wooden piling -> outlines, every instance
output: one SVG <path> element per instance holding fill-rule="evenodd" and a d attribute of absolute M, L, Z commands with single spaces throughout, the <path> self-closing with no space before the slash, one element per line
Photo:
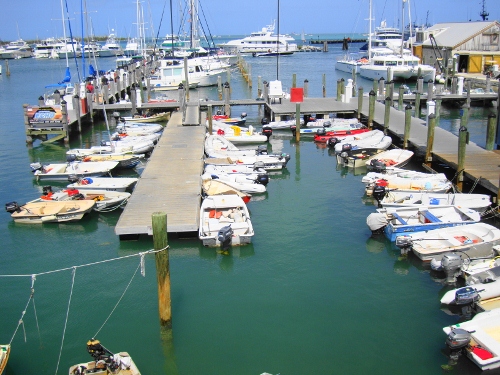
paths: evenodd
<path fill-rule="evenodd" d="M 131 87 L 130 93 L 131 111 L 132 117 L 137 111 L 137 100 L 135 87 L 135 83 L 133 83 Z"/>
<path fill-rule="evenodd" d="M 391 100 L 388 96 L 385 100 L 385 104 L 384 123 L 384 134 L 387 135 L 389 127 L 390 114 L 391 106 Z"/>
<path fill-rule="evenodd" d="M 162 327 L 170 328 L 172 327 L 171 304 L 171 289 L 169 263 L 168 241 L 167 230 L 167 215 L 163 212 L 156 212 L 152 214 L 152 223 L 154 250 L 165 250 L 155 253 L 155 259 L 157 279 L 158 289 L 158 299 L 160 323 Z"/>
<path fill-rule="evenodd" d="M 403 99 L 404 95 L 404 89 L 403 85 L 400 85 L 399 87 L 398 104 L 398 110 L 402 111 L 404 107 Z"/>
<path fill-rule="evenodd" d="M 341 91 L 342 93 L 341 86 L 341 81 L 339 80 L 337 80 L 337 92 L 336 99 L 337 101 L 341 101 Z"/>
<path fill-rule="evenodd" d="M 322 77 L 322 90 L 323 98 L 327 97 L 326 96 L 326 74 L 323 74 Z"/>
<path fill-rule="evenodd" d="M 184 65 L 185 79 L 186 84 L 185 85 L 185 94 L 186 102 L 189 102 L 190 94 L 189 95 L 190 90 L 189 79 L 188 60 L 186 56 L 185 56 L 183 60 Z"/>
<path fill-rule="evenodd" d="M 363 87 L 359 87 L 358 92 L 358 109 L 357 116 L 359 122 L 361 119 L 361 115 L 363 107 Z"/>
<path fill-rule="evenodd" d="M 436 96 L 435 101 L 435 122 L 438 127 L 440 123 L 440 115 L 442 100 L 440 96 Z"/>
<path fill-rule="evenodd" d="M 435 114 L 430 114 L 428 118 L 427 140 L 427 143 L 425 159 L 425 164 L 430 167 L 432 162 L 432 156 L 434 137 L 436 122 L 436 118 Z"/>
<path fill-rule="evenodd" d="M 432 80 L 429 80 L 427 88 L 427 102 L 433 100 L 434 94 L 434 84 Z"/>
<path fill-rule="evenodd" d="M 258 80 L 257 93 L 257 98 L 261 98 L 262 96 L 262 80 L 261 76 L 258 76 Z"/>
<path fill-rule="evenodd" d="M 352 96 L 353 98 L 356 97 L 356 93 L 357 79 L 356 68 L 353 68 L 352 71 L 351 75 L 352 79 Z"/>
<path fill-rule="evenodd" d="M 228 82 L 225 82 L 224 87 L 224 93 L 225 109 L 224 114 L 230 117 L 231 115 L 230 96 L 230 86 Z"/>
<path fill-rule="evenodd" d="M 213 132 L 213 120 L 212 105 L 208 105 L 207 108 L 208 126 L 208 134 L 212 134 Z"/>
<path fill-rule="evenodd" d="M 343 78 L 341 78 L 340 88 L 341 90 L 341 99 L 343 94 L 344 96 L 345 94 L 345 79 Z"/>
<path fill-rule="evenodd" d="M 405 123 L 403 141 L 403 148 L 406 149 L 408 148 L 408 140 L 410 136 L 411 124 L 411 113 L 412 107 L 408 104 L 405 108 Z"/>
<path fill-rule="evenodd" d="M 308 96 L 308 88 L 309 82 L 306 78 L 304 81 L 304 98 L 307 98 Z"/>
<path fill-rule="evenodd" d="M 33 141 L 33 139 L 29 134 L 28 136 L 28 131 L 30 127 L 28 112 L 28 109 L 29 105 L 27 104 L 23 104 L 24 121 L 25 127 L 26 138 L 26 142 L 28 145 L 32 145 Z"/>
<path fill-rule="evenodd" d="M 492 113 L 491 112 L 488 116 L 487 132 L 486 143 L 486 150 L 493 150 L 495 145 L 496 130 L 497 118 L 496 114 Z"/>
<path fill-rule="evenodd" d="M 463 187 L 464 171 L 466 151 L 466 145 L 468 142 L 468 132 L 466 126 L 461 126 L 459 130 L 458 158 L 457 173 L 457 181 L 456 185 L 459 192 L 463 192 Z"/>
<path fill-rule="evenodd" d="M 87 107 L 91 122 L 93 123 L 94 121 L 93 101 L 93 93 L 87 92 L 86 95 Z"/>
<path fill-rule="evenodd" d="M 371 90 L 369 94 L 369 111 L 368 122 L 368 126 L 371 130 L 373 127 L 373 123 L 375 107 L 376 95 L 375 91 Z"/>
<path fill-rule="evenodd" d="M 423 77 L 419 75 L 417 81 L 417 93 L 419 94 L 423 94 Z"/>
<path fill-rule="evenodd" d="M 384 94 L 385 80 L 382 76 L 378 81 L 378 95 L 379 97 L 383 97 Z"/>
<path fill-rule="evenodd" d="M 471 99 L 471 92 L 472 84 L 471 80 L 467 79 L 466 81 L 467 91 L 467 96 L 466 103 L 468 107 L 470 107 Z"/>
<path fill-rule="evenodd" d="M 373 80 L 372 84 L 372 88 L 375 93 L 379 92 L 378 91 L 378 80 Z"/>
<path fill-rule="evenodd" d="M 77 95 L 76 95 L 72 97 L 73 110 L 77 119 L 78 128 L 78 132 L 81 133 L 82 130 L 81 125 L 81 114 L 80 97 Z"/>
<path fill-rule="evenodd" d="M 10 71 L 9 64 L 8 60 L 5 60 L 6 66 L 6 75 L 8 78 L 11 74 Z"/>
<path fill-rule="evenodd" d="M 217 78 L 217 86 L 218 96 L 219 100 L 222 100 L 223 95 L 222 82 L 222 77 L 219 75 Z"/>
<path fill-rule="evenodd" d="M 293 73 L 292 76 L 292 88 L 296 88 L 297 87 L 296 83 L 297 83 L 296 79 L 297 79 L 296 73 Z"/>
<path fill-rule="evenodd" d="M 414 115 L 416 118 L 420 118 L 421 114 L 421 110 L 420 105 L 421 94 L 418 92 L 416 93 L 415 102 L 415 111 Z"/>
<path fill-rule="evenodd" d="M 64 143 L 65 145 L 69 145 L 69 130 L 68 119 L 67 102 L 63 99 L 61 102 L 61 110 L 63 129 L 65 134 L 64 139 Z"/>
<path fill-rule="evenodd" d="M 296 103 L 296 116 L 295 114 L 296 122 L 296 130 L 295 132 L 296 142 L 300 142 L 300 103 Z"/>

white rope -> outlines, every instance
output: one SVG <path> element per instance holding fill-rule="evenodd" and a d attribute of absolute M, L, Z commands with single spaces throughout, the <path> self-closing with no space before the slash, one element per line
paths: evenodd
<path fill-rule="evenodd" d="M 98 330 L 92 337 L 96 337 L 107 322 L 118 306 L 122 299 L 123 298 L 132 282 L 140 267 L 142 267 L 142 259 L 141 257 L 141 262 L 136 269 L 124 291 L 117 302 L 107 318 Z"/>
<path fill-rule="evenodd" d="M 162 249 L 156 250 L 149 250 L 145 252 L 141 253 L 128 255 L 121 257 L 95 262 L 85 264 L 81 265 L 68 267 L 44 272 L 31 274 L 20 274 L 4 275 L 0 275 L 0 277 L 28 277 L 37 276 L 55 273 L 70 270 L 74 268 L 80 268 L 109 262 L 128 258 L 138 256 L 142 256 L 145 254 L 154 254 L 166 250 L 170 247 L 168 245 Z"/>
<path fill-rule="evenodd" d="M 140 253 L 140 262 L 141 274 L 144 278 L 145 276 L 145 258 L 144 253 Z"/>
<path fill-rule="evenodd" d="M 72 282 L 69 300 L 67 309 L 65 322 L 63 332 L 60 350 L 55 373 L 57 375 L 58 370 L 62 353 L 65 335 L 68 320 L 70 307 L 73 291 L 76 272 L 76 267 L 73 267 L 72 276 Z"/>
<path fill-rule="evenodd" d="M 30 295 L 24 310 L 22 312 L 21 317 L 18 322 L 18 324 L 10 341 L 9 344 L 13 344 L 12 343 L 19 328 L 22 323 L 23 325 L 23 330 L 24 328 L 24 324 L 23 319 L 30 302 L 33 297 L 34 293 L 34 288 L 33 288 L 36 277 L 33 276 L 35 275 L 29 275 L 32 276 L 32 282 Z M 26 340 L 26 334 L 25 336 L 25 342 Z"/>

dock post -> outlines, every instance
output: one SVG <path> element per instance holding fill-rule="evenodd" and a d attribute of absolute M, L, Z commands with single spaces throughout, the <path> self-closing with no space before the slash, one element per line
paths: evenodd
<path fill-rule="evenodd" d="M 116 98 L 118 102 L 122 99 L 122 92 L 121 94 L 122 89 L 122 85 L 121 80 L 119 76 L 118 75 L 115 79 L 116 89 Z"/>
<path fill-rule="evenodd" d="M 451 90 L 451 94 L 455 95 L 456 93 L 457 95 L 458 78 L 455 76 L 452 77 Z"/>
<path fill-rule="evenodd" d="M 490 93 L 491 89 L 491 79 L 489 75 L 487 75 L 486 78 L 486 82 L 485 91 L 486 93 Z"/>
<path fill-rule="evenodd" d="M 376 95 L 375 91 L 371 90 L 369 94 L 369 107 L 368 124 L 368 128 L 372 129 L 373 127 L 373 123 L 375 107 Z"/>
<path fill-rule="evenodd" d="M 341 100 L 344 95 L 345 97 L 345 79 L 343 78 L 341 78 L 340 82 L 341 96 L 340 94 Z"/>
<path fill-rule="evenodd" d="M 152 223 L 154 250 L 164 250 L 155 253 L 155 260 L 158 289 L 158 301 L 160 322 L 161 326 L 169 329 L 172 327 L 171 304 L 171 289 L 169 263 L 168 241 L 167 228 L 167 215 L 163 212 L 154 212 L 152 215 Z"/>
<path fill-rule="evenodd" d="M 341 86 L 341 81 L 339 80 L 337 80 L 337 92 L 336 99 L 337 101 L 341 101 L 341 91 L 342 93 Z"/>
<path fill-rule="evenodd" d="M 263 81 L 263 98 L 266 103 L 268 102 L 269 92 L 269 83 L 267 81 Z"/>
<path fill-rule="evenodd" d="M 189 76 L 188 65 L 188 61 L 186 56 L 185 55 L 183 61 L 184 63 L 183 67 L 184 65 L 185 79 L 185 94 L 186 100 L 188 103 L 190 98 L 189 91 L 190 93 Z"/>
<path fill-rule="evenodd" d="M 131 89 L 130 92 L 131 111 L 132 116 L 134 116 L 137 111 L 137 100 L 135 87 L 135 83 L 132 83 Z"/>
<path fill-rule="evenodd" d="M 61 100 L 61 96 L 59 90 L 55 90 L 54 93 L 54 101 L 56 105 L 60 105 Z"/>
<path fill-rule="evenodd" d="M 423 77 L 420 75 L 419 74 L 417 81 L 417 93 L 422 94 L 423 92 Z"/>
<path fill-rule="evenodd" d="M 296 103 L 296 112 L 295 116 L 296 122 L 296 129 L 295 134 L 296 142 L 300 142 L 300 103 Z"/>
<path fill-rule="evenodd" d="M 10 71 L 9 64 L 8 60 L 5 60 L 6 66 L 6 75 L 8 78 L 11 74 Z"/>
<path fill-rule="evenodd" d="M 219 75 L 217 78 L 217 86 L 218 96 L 219 100 L 222 100 L 223 95 L 222 82 L 222 77 Z"/>
<path fill-rule="evenodd" d="M 363 87 L 359 87 L 358 92 L 358 111 L 357 116 L 359 122 L 361 120 L 361 116 L 363 105 Z"/>
<path fill-rule="evenodd" d="M 64 139 L 64 143 L 65 145 L 69 145 L 69 133 L 68 118 L 67 103 L 64 99 L 61 102 L 61 113 L 62 117 L 63 129 L 65 133 Z"/>
<path fill-rule="evenodd" d="M 28 145 L 32 145 L 33 143 L 33 139 L 28 133 L 30 127 L 29 118 L 27 112 L 28 114 L 27 108 L 30 106 L 27 104 L 23 104 L 24 122 L 25 126 L 26 138 L 26 142 Z"/>
<path fill-rule="evenodd" d="M 398 103 L 398 110 L 402 111 L 403 109 L 403 103 L 404 93 L 404 89 L 403 85 L 401 85 L 399 86 Z"/>
<path fill-rule="evenodd" d="M 185 96 L 185 91 L 184 86 L 181 82 L 178 87 L 178 100 L 180 105 L 180 109 L 183 115 L 183 120 L 184 118 L 186 105 Z"/>
<path fill-rule="evenodd" d="M 322 77 L 322 93 L 324 99 L 326 96 L 326 74 L 323 74 Z"/>
<path fill-rule="evenodd" d="M 415 111 L 414 115 L 416 118 L 420 118 L 421 113 L 420 104 L 421 95 L 418 91 L 416 94 L 415 105 Z"/>
<path fill-rule="evenodd" d="M 466 102 L 462 106 L 460 110 L 460 117 L 461 115 L 460 121 L 460 125 L 467 128 L 469 116 L 469 107 Z"/>
<path fill-rule="evenodd" d="M 353 68 L 352 71 L 352 80 L 353 84 L 352 89 L 352 97 L 356 97 L 356 93 L 357 79 L 356 68 Z"/>
<path fill-rule="evenodd" d="M 383 97 L 384 93 L 385 80 L 384 77 L 381 77 L 378 81 L 378 95 L 376 96 Z"/>
<path fill-rule="evenodd" d="M 426 124 L 428 127 L 428 120 L 430 115 L 433 114 L 435 115 L 435 102 L 431 100 L 429 101 L 427 101 L 427 113 Z"/>
<path fill-rule="evenodd" d="M 94 94 L 90 92 L 87 92 L 86 95 L 87 107 L 91 122 L 93 123 L 94 121 L 93 101 L 93 96 Z"/>
<path fill-rule="evenodd" d="M 262 96 L 262 80 L 261 76 L 258 76 L 258 80 L 257 93 L 257 98 L 261 98 Z"/>
<path fill-rule="evenodd" d="M 327 41 L 324 41 L 323 44 L 323 52 L 328 52 L 328 46 Z"/>
<path fill-rule="evenodd" d="M 466 82 L 467 88 L 467 98 L 466 103 L 468 107 L 470 107 L 471 99 L 471 88 L 472 83 L 470 79 L 469 78 Z"/>
<path fill-rule="evenodd" d="M 101 88 L 102 88 L 102 92 L 103 98 L 102 96 L 103 104 L 108 104 L 109 96 L 109 85 L 107 84 L 103 84 Z"/>
<path fill-rule="evenodd" d="M 229 82 L 225 82 L 224 85 L 225 109 L 224 111 L 225 115 L 226 115 L 230 117 L 231 116 L 230 97 L 230 87 Z"/>
<path fill-rule="evenodd" d="M 440 95 L 437 95 L 435 99 L 435 115 L 436 119 L 435 121 L 437 126 L 439 126 L 440 122 L 440 114 L 442 99 Z"/>
<path fill-rule="evenodd" d="M 72 99 L 73 109 L 74 112 L 77 120 L 78 126 L 78 132 L 81 133 L 81 115 L 80 98 L 78 95 L 74 95 Z"/>
<path fill-rule="evenodd" d="M 147 77 L 146 80 L 146 97 L 148 103 L 151 99 L 151 90 L 150 81 L 150 77 Z"/>
<path fill-rule="evenodd" d="M 209 104 L 207 107 L 208 126 L 208 134 L 210 134 L 210 136 L 213 132 L 213 120 L 212 105 Z"/>
<path fill-rule="evenodd" d="M 304 98 L 308 97 L 308 86 L 309 82 L 306 78 L 304 81 Z"/>
<path fill-rule="evenodd" d="M 466 149 L 466 145 L 468 142 L 469 134 L 466 126 L 462 125 L 460 126 L 459 133 L 458 158 L 457 173 L 457 183 L 456 185 L 459 192 L 462 192 L 463 185 L 465 160 Z"/>
<path fill-rule="evenodd" d="M 405 108 L 405 123 L 404 132 L 403 145 L 403 149 L 407 149 L 408 145 L 408 140 L 410 136 L 411 124 L 411 112 L 412 108 L 409 104 Z"/>
<path fill-rule="evenodd" d="M 226 71 L 226 83 L 228 83 L 229 87 L 230 94 L 232 93 L 231 80 L 231 73 L 230 68 L 227 68 Z M 250 86 L 251 88 L 251 85 Z"/>
<path fill-rule="evenodd" d="M 293 73 L 292 76 L 292 88 L 296 88 L 297 86 L 296 81 L 297 83 L 296 79 L 297 79 L 296 73 Z"/>
<path fill-rule="evenodd" d="M 430 102 L 428 101 L 433 100 L 434 88 L 434 84 L 432 80 L 430 80 L 428 81 L 427 92 L 427 102 Z"/>
<path fill-rule="evenodd" d="M 492 113 L 491 112 L 488 116 L 487 132 L 486 143 L 486 150 L 490 150 L 490 151 L 494 149 L 495 142 L 496 128 L 497 118 L 496 114 Z"/>
<path fill-rule="evenodd" d="M 378 80 L 373 80 L 372 84 L 373 84 L 372 88 L 374 92 L 375 91 L 377 94 L 378 90 Z"/>
<path fill-rule="evenodd" d="M 384 134 L 387 135 L 387 130 L 389 129 L 390 113 L 391 105 L 391 101 L 389 97 L 388 96 L 385 100 L 385 104 L 384 123 Z"/>
<path fill-rule="evenodd" d="M 429 115 L 428 120 L 427 142 L 426 152 L 425 159 L 425 164 L 430 167 L 432 162 L 432 156 L 434 137 L 436 122 L 436 117 L 434 113 Z"/>
<path fill-rule="evenodd" d="M 389 83 L 389 95 L 391 103 L 391 106 L 394 106 L 394 82 L 392 79 Z"/>

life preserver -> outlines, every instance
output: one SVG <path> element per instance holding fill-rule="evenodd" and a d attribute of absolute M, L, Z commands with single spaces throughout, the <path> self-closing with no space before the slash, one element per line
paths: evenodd
<path fill-rule="evenodd" d="M 86 156 L 83 160 L 83 162 L 88 162 L 92 160 L 92 157 L 88 156 Z"/>
<path fill-rule="evenodd" d="M 81 180 L 81 185 L 87 185 L 89 183 L 87 179 L 85 178 Z"/>
<path fill-rule="evenodd" d="M 218 129 L 217 131 L 217 135 L 224 135 L 225 133 L 225 131 L 221 129 Z"/>

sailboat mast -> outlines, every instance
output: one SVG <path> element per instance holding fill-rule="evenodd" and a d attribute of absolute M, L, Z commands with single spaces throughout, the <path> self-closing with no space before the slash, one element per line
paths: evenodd
<path fill-rule="evenodd" d="M 368 47 L 368 60 L 371 61 L 371 46 L 372 28 L 372 0 L 369 0 L 369 22 Z"/>
<path fill-rule="evenodd" d="M 279 63 L 280 47 L 279 43 L 280 27 L 280 1 L 278 0 L 277 15 L 277 45 L 276 43 L 277 55 L 276 74 L 276 79 L 279 80 Z"/>
<path fill-rule="evenodd" d="M 402 15 L 401 34 L 401 41 L 400 52 L 401 58 L 403 55 L 403 43 L 404 37 L 405 19 L 404 15 L 405 11 L 405 6 L 406 0 L 403 0 L 402 3 Z"/>
<path fill-rule="evenodd" d="M 64 13 L 64 9 L 63 0 L 60 0 L 61 5 L 62 23 L 63 29 L 63 33 L 64 43 L 67 43 L 66 34 L 65 19 Z M 69 67 L 68 53 L 67 48 L 67 44 L 65 46 L 65 53 L 66 63 L 66 67 Z"/>

